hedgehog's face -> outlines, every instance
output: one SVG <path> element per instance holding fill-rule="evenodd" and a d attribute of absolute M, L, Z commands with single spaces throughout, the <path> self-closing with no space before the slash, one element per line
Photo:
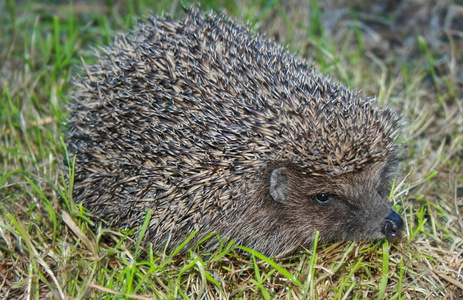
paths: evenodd
<path fill-rule="evenodd" d="M 270 176 L 269 192 L 273 200 L 278 203 L 285 220 L 283 226 L 289 226 L 285 229 L 296 232 L 300 240 L 310 240 L 315 230 L 320 232 L 320 240 L 324 241 L 335 240 L 367 240 L 385 237 L 393 238 L 398 235 L 403 226 L 403 222 L 399 215 L 393 210 L 388 202 L 387 196 L 390 190 L 391 176 L 391 167 L 383 163 L 375 163 L 358 172 L 353 172 L 331 177 L 327 176 L 310 176 L 293 168 L 283 167 L 274 169 Z"/>

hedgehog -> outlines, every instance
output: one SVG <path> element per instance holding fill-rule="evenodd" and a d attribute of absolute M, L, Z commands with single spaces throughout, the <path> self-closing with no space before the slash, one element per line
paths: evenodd
<path fill-rule="evenodd" d="M 150 16 L 138 22 L 136 28 L 128 33 L 118 35 L 110 46 L 97 51 L 97 64 L 84 66 L 84 72 L 76 79 L 68 122 L 67 145 L 71 156 L 75 157 L 74 200 L 81 203 L 108 227 L 140 230 L 148 210 L 152 211 L 143 242 L 152 244 L 155 249 L 172 251 L 195 232 L 186 249 L 213 233 L 225 239 L 270 256 L 293 252 L 312 243 L 317 230 L 320 242 L 355 240 L 395 239 L 403 227 L 403 221 L 387 201 L 392 182 L 398 172 L 400 117 L 389 108 L 380 108 L 374 99 L 366 98 L 323 75 L 305 60 L 264 35 L 252 33 L 249 28 L 222 13 L 204 12 L 198 9 L 188 9 L 183 18 L 175 20 L 168 17 Z M 218 247 L 218 240 L 204 243 L 209 248 Z"/>

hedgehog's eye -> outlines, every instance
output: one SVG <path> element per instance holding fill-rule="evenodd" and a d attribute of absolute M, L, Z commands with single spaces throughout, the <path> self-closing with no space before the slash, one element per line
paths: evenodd
<path fill-rule="evenodd" d="M 321 194 L 317 194 L 315 197 L 316 200 L 321 204 L 325 204 L 329 202 L 332 198 L 332 195 L 323 193 Z"/>

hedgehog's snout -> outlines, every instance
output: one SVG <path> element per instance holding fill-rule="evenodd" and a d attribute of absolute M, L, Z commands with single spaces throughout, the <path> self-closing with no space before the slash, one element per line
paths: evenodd
<path fill-rule="evenodd" d="M 404 223 L 402 219 L 395 211 L 391 209 L 389 214 L 383 221 L 382 229 L 382 233 L 388 238 L 394 238 L 398 236 L 400 232 L 403 228 Z"/>

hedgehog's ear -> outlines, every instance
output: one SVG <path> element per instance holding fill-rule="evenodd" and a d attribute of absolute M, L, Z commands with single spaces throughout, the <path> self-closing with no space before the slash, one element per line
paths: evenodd
<path fill-rule="evenodd" d="M 270 185 L 269 190 L 270 194 L 274 201 L 279 203 L 283 203 L 287 202 L 287 188 L 289 181 L 287 168 L 283 167 L 272 170 L 270 178 Z"/>

